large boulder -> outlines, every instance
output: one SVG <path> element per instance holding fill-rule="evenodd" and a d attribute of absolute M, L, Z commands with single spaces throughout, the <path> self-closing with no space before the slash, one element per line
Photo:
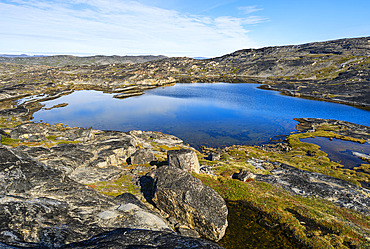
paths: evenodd
<path fill-rule="evenodd" d="M 193 150 L 187 149 L 181 149 L 179 150 L 169 150 L 167 154 L 168 162 L 170 166 L 174 167 L 190 172 L 194 171 L 195 173 L 199 173 L 200 167 L 197 155 L 196 154 Z"/>
<path fill-rule="evenodd" d="M 154 177 L 156 180 L 156 191 L 152 200 L 158 208 L 177 220 L 182 223 L 193 229 L 206 238 L 216 241 L 220 240 L 224 235 L 226 228 L 228 224 L 227 220 L 228 210 L 225 201 L 219 194 L 209 187 L 204 185 L 201 181 L 183 170 L 170 166 L 164 166 L 157 169 L 154 173 Z"/>

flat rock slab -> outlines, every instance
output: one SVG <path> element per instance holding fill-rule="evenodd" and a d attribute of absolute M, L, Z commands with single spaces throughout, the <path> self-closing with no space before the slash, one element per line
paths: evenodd
<path fill-rule="evenodd" d="M 155 171 L 156 187 L 156 191 L 153 200 L 157 207 L 176 219 L 178 221 L 193 229 L 206 238 L 216 241 L 220 240 L 224 235 L 228 223 L 227 219 L 228 211 L 225 201 L 219 194 L 209 187 L 204 185 L 201 181 L 183 170 L 169 166 L 164 166 L 159 168 Z"/>

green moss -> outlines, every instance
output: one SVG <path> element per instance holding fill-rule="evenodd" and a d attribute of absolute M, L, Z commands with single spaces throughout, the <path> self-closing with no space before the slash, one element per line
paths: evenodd
<path fill-rule="evenodd" d="M 365 173 L 370 174 L 370 164 L 362 164 L 359 166 L 354 168 L 354 170 L 359 171 L 363 171 Z"/>
<path fill-rule="evenodd" d="M 10 118 L 0 117 L 0 128 L 13 128 L 23 123 L 16 117 L 14 115 L 13 117 L 9 119 Z"/>
<path fill-rule="evenodd" d="M 104 182 L 102 181 L 87 185 L 93 188 L 99 192 L 106 195 L 115 196 L 128 192 L 133 194 L 137 194 L 139 193 L 139 189 L 138 187 L 133 180 L 132 176 L 128 175 L 123 175 L 118 178 L 110 181 L 106 181 Z"/>
<path fill-rule="evenodd" d="M 167 151 L 170 150 L 178 150 L 182 148 L 178 146 L 170 146 L 164 145 L 160 145 L 159 148 L 160 148 Z"/>
<path fill-rule="evenodd" d="M 328 201 L 319 199 L 305 198 L 298 196 L 293 196 L 289 193 L 279 188 L 265 183 L 254 181 L 246 183 L 221 176 L 217 177 L 202 175 L 196 175 L 202 182 L 215 190 L 224 198 L 231 201 L 243 200 L 247 202 L 250 207 L 261 212 L 272 220 L 279 223 L 286 229 L 292 232 L 294 236 L 309 247 L 318 248 L 331 248 L 335 245 L 343 246 L 348 243 L 361 248 L 367 248 L 370 242 L 366 240 L 364 233 L 370 226 L 370 217 L 348 209 L 340 208 L 332 204 Z M 332 241 L 330 238 L 335 235 L 337 239 Z M 349 221 L 357 227 L 353 228 Z"/>
<path fill-rule="evenodd" d="M 222 163 L 222 162 L 218 164 L 213 168 L 214 170 L 217 175 L 230 176 L 241 171 L 248 171 L 257 174 L 270 174 L 269 171 L 256 168 L 250 164 L 246 162 L 238 161 L 231 161 L 226 163 Z"/>
<path fill-rule="evenodd" d="M 1 144 L 14 147 L 18 145 L 19 144 L 21 140 L 17 139 L 8 138 L 3 136 L 1 140 Z"/>
<path fill-rule="evenodd" d="M 46 137 L 48 140 L 55 141 L 58 136 L 54 135 L 51 135 Z"/>

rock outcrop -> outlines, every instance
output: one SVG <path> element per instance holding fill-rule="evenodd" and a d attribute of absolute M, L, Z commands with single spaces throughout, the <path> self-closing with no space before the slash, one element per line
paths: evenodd
<path fill-rule="evenodd" d="M 302 131 L 309 132 L 313 132 L 317 130 L 317 128 L 323 125 L 327 125 L 332 126 L 331 132 L 338 133 L 336 134 L 367 140 L 365 141 L 370 142 L 370 126 L 361 125 L 345 121 L 329 119 L 311 118 L 295 118 L 296 121 L 301 122 L 297 126 L 297 130 Z"/>
<path fill-rule="evenodd" d="M 15 246 L 55 248 L 71 248 L 86 245 L 92 248 L 101 248 L 141 246 L 157 245 L 166 248 L 173 248 L 182 244 L 188 244 L 183 248 L 220 248 L 216 244 L 203 240 L 178 236 L 182 234 L 192 237 L 200 236 L 187 226 L 176 225 L 177 234 L 173 231 L 174 223 L 169 221 L 138 199 L 144 197 L 137 191 L 137 196 L 127 193 L 114 197 L 100 194 L 94 190 L 98 184 L 123 179 L 121 183 L 117 183 L 119 188 L 135 190 L 139 187 L 134 185 L 142 175 L 156 168 L 157 159 L 166 160 L 167 153 L 152 145 L 181 148 L 188 148 L 176 137 L 155 132 L 132 131 L 128 133 L 112 131 L 104 131 L 82 128 L 72 128 L 59 125 L 27 122 L 17 126 L 0 131 L 1 136 L 11 147 L 0 145 L 0 246 L 5 248 Z M 127 236 L 122 240 L 122 234 L 116 231 L 123 231 Z M 125 161 L 132 161 L 129 166 Z"/>
<path fill-rule="evenodd" d="M 175 167 L 167 166 L 157 168 L 154 173 L 155 182 L 156 182 L 153 201 L 157 208 L 163 211 L 180 222 L 187 225 L 192 229 L 195 229 L 198 233 L 207 238 L 216 241 L 220 240 L 223 236 L 228 225 L 227 218 L 228 210 L 225 202 L 219 194 L 207 186 L 203 185 L 201 181 L 192 176 L 188 173 Z"/>

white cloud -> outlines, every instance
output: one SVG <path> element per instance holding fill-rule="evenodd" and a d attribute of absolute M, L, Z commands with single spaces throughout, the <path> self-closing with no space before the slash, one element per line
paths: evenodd
<path fill-rule="evenodd" d="M 262 8 L 258 8 L 255 4 L 254 6 L 247 6 L 239 7 L 238 9 L 242 11 L 243 13 L 247 15 L 252 13 L 255 12 L 263 10 Z"/>
<path fill-rule="evenodd" d="M 148 6 L 135 1 L 102 0 L 38 1 L 14 0 L 0 3 L 0 49 L 0 53 L 7 53 L 13 51 L 28 52 L 98 54 L 163 54 L 173 56 L 217 56 L 242 48 L 257 47 L 247 35 L 248 31 L 244 25 L 255 24 L 264 21 L 262 17 L 253 16 L 242 18 L 223 16 L 215 18 L 182 14 L 176 11 Z"/>

